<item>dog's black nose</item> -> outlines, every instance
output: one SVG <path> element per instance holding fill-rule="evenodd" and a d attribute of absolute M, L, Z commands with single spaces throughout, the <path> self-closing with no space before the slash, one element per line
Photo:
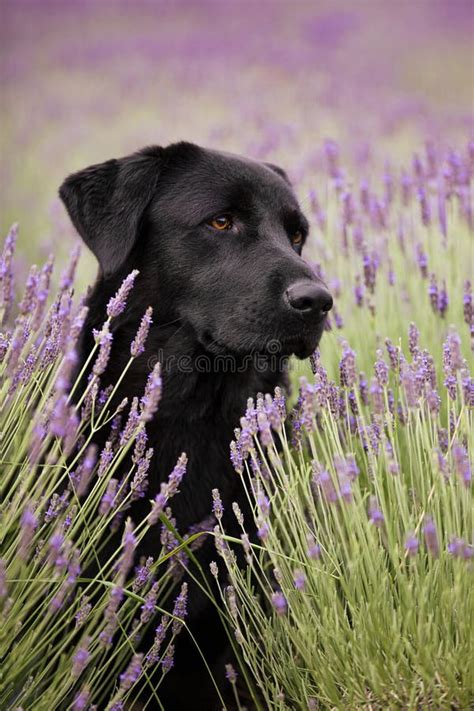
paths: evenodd
<path fill-rule="evenodd" d="M 332 307 L 333 301 L 331 294 L 322 286 L 308 280 L 297 282 L 291 286 L 286 291 L 286 297 L 290 306 L 299 312 L 304 316 L 309 316 L 323 318 Z"/>

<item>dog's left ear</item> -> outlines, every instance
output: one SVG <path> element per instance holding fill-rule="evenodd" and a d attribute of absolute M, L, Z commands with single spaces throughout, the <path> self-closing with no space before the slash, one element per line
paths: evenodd
<path fill-rule="evenodd" d="M 265 162 L 264 165 L 271 169 L 272 170 L 285 180 L 291 186 L 291 182 L 286 172 L 280 167 L 272 163 Z"/>
<path fill-rule="evenodd" d="M 78 233 L 97 258 L 102 272 L 105 276 L 109 276 L 118 270 L 123 265 L 136 242 L 142 217 L 155 192 L 162 165 L 162 156 L 164 149 L 157 147 L 149 147 L 129 156 L 119 159 L 113 159 L 100 164 L 93 165 L 69 176 L 60 187 L 59 194 Z"/>

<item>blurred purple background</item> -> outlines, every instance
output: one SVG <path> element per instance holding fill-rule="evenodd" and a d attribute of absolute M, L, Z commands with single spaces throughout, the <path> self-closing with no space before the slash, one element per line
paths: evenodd
<path fill-rule="evenodd" d="M 46 253 L 68 228 L 56 198 L 57 187 L 67 173 L 91 163 L 128 152 L 145 144 L 185 139 L 273 160 L 286 166 L 298 185 L 299 176 L 318 172 L 323 141 L 328 136 L 339 141 L 344 158 L 368 171 L 375 161 L 402 161 L 427 138 L 447 144 L 466 140 L 472 130 L 474 3 L 469 0 L 377 0 L 304 2 L 300 0 L 115 1 L 111 0 L 1 0 L 1 208 L 3 232 L 11 221 L 21 222 L 23 246 Z"/>

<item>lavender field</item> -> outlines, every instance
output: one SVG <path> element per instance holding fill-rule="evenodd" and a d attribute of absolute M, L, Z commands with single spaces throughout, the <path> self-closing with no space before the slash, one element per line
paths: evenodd
<path fill-rule="evenodd" d="M 145 709 L 161 708 L 160 683 L 172 667 L 177 635 L 192 634 L 186 622 L 187 584 L 180 579 L 206 536 L 215 538 L 215 560 L 201 583 L 218 606 L 233 649 L 227 668 L 228 698 L 215 688 L 219 705 L 228 709 L 469 709 L 473 701 L 473 533 L 472 474 L 474 385 L 471 371 L 474 346 L 472 180 L 474 173 L 473 62 L 474 5 L 463 0 L 330 2 L 221 0 L 151 2 L 2 0 L 1 12 L 1 231 L 6 238 L 0 260 L 0 709 L 129 709 L 137 689 L 145 690 Z M 141 523 L 127 520 L 128 504 L 147 495 L 147 473 L 154 451 L 145 429 L 161 404 L 160 365 L 152 370 L 144 393 L 112 412 L 113 392 L 100 388 L 114 320 L 125 306 L 126 288 L 111 306 L 90 358 L 94 376 L 78 402 L 70 396 L 78 335 L 85 318 L 84 295 L 96 272 L 95 259 L 80 244 L 56 193 L 67 173 L 147 145 L 184 140 L 273 162 L 287 170 L 312 229 L 304 255 L 329 286 L 335 301 L 320 348 L 308 361 L 292 361 L 292 393 L 265 393 L 248 403 L 228 452 L 254 513 L 258 540 L 249 540 L 247 522 L 234 506 L 242 537 L 229 537 L 223 525 L 219 490 L 209 491 L 209 518 L 194 530 L 177 532 L 171 511 L 188 463 L 182 455 Z M 122 545 L 92 580 L 85 575 L 110 530 L 123 531 Z M 160 543 L 154 558 L 140 561 L 133 554 L 142 537 L 155 526 Z M 149 314 L 130 349 L 130 365 L 140 352 L 150 320 Z M 155 630 L 154 645 L 144 651 L 139 643 L 147 629 Z M 91 434 L 107 432 L 105 449 L 96 451 Z M 243 547 L 247 567 L 237 565 L 234 547 Z"/>

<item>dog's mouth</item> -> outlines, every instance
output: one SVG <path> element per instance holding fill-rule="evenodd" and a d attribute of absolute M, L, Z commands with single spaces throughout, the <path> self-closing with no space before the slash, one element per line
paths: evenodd
<path fill-rule="evenodd" d="M 305 328 L 293 334 L 282 333 L 272 338 L 252 339 L 248 337 L 248 341 L 252 342 L 252 346 L 246 345 L 244 341 L 231 344 L 218 338 L 209 330 L 204 330 L 199 336 L 199 341 L 204 350 L 213 355 L 225 355 L 241 357 L 259 355 L 279 357 L 287 357 L 294 355 L 300 359 L 308 358 L 317 348 L 324 330 L 324 320 L 315 328 Z"/>

